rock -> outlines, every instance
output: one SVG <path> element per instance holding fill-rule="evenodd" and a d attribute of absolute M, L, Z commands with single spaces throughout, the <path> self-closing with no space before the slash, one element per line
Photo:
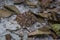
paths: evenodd
<path fill-rule="evenodd" d="M 26 1 L 24 0 L 14 0 L 14 3 L 20 3 Z"/>
<path fill-rule="evenodd" d="M 5 36 L 2 36 L 1 38 L 0 36 L 0 40 L 6 40 Z"/>
<path fill-rule="evenodd" d="M 25 6 L 23 5 L 25 4 L 20 4 L 22 5 L 15 5 L 16 7 L 20 12 L 22 14 L 29 11 L 29 8 Z"/>

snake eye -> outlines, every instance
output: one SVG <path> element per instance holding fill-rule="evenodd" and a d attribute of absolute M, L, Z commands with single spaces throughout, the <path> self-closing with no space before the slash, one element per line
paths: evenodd
<path fill-rule="evenodd" d="M 37 25 L 37 27 L 40 27 L 40 25 Z"/>
<path fill-rule="evenodd" d="M 50 13 L 52 12 L 47 12 Z"/>

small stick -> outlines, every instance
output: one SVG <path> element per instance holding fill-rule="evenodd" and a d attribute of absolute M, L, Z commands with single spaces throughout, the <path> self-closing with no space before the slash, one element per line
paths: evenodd
<path fill-rule="evenodd" d="M 5 34 L 6 40 L 11 40 L 11 36 L 12 35 L 8 34 L 6 36 Z"/>

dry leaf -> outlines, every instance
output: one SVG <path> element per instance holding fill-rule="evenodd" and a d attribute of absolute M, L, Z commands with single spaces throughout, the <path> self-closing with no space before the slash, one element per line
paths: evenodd
<path fill-rule="evenodd" d="M 40 2 L 41 6 L 45 7 L 49 6 L 49 5 L 52 0 L 40 0 Z"/>
<path fill-rule="evenodd" d="M 51 32 L 50 31 L 46 31 L 36 30 L 36 31 L 29 33 L 29 36 L 33 35 L 37 35 L 46 34 L 51 34 Z"/>
<path fill-rule="evenodd" d="M 19 14 L 21 12 L 13 5 L 5 5 L 5 8 L 7 8 L 16 13 Z"/>
<path fill-rule="evenodd" d="M 0 17 L 8 17 L 12 15 L 12 12 L 11 12 L 7 10 L 0 10 Z"/>

